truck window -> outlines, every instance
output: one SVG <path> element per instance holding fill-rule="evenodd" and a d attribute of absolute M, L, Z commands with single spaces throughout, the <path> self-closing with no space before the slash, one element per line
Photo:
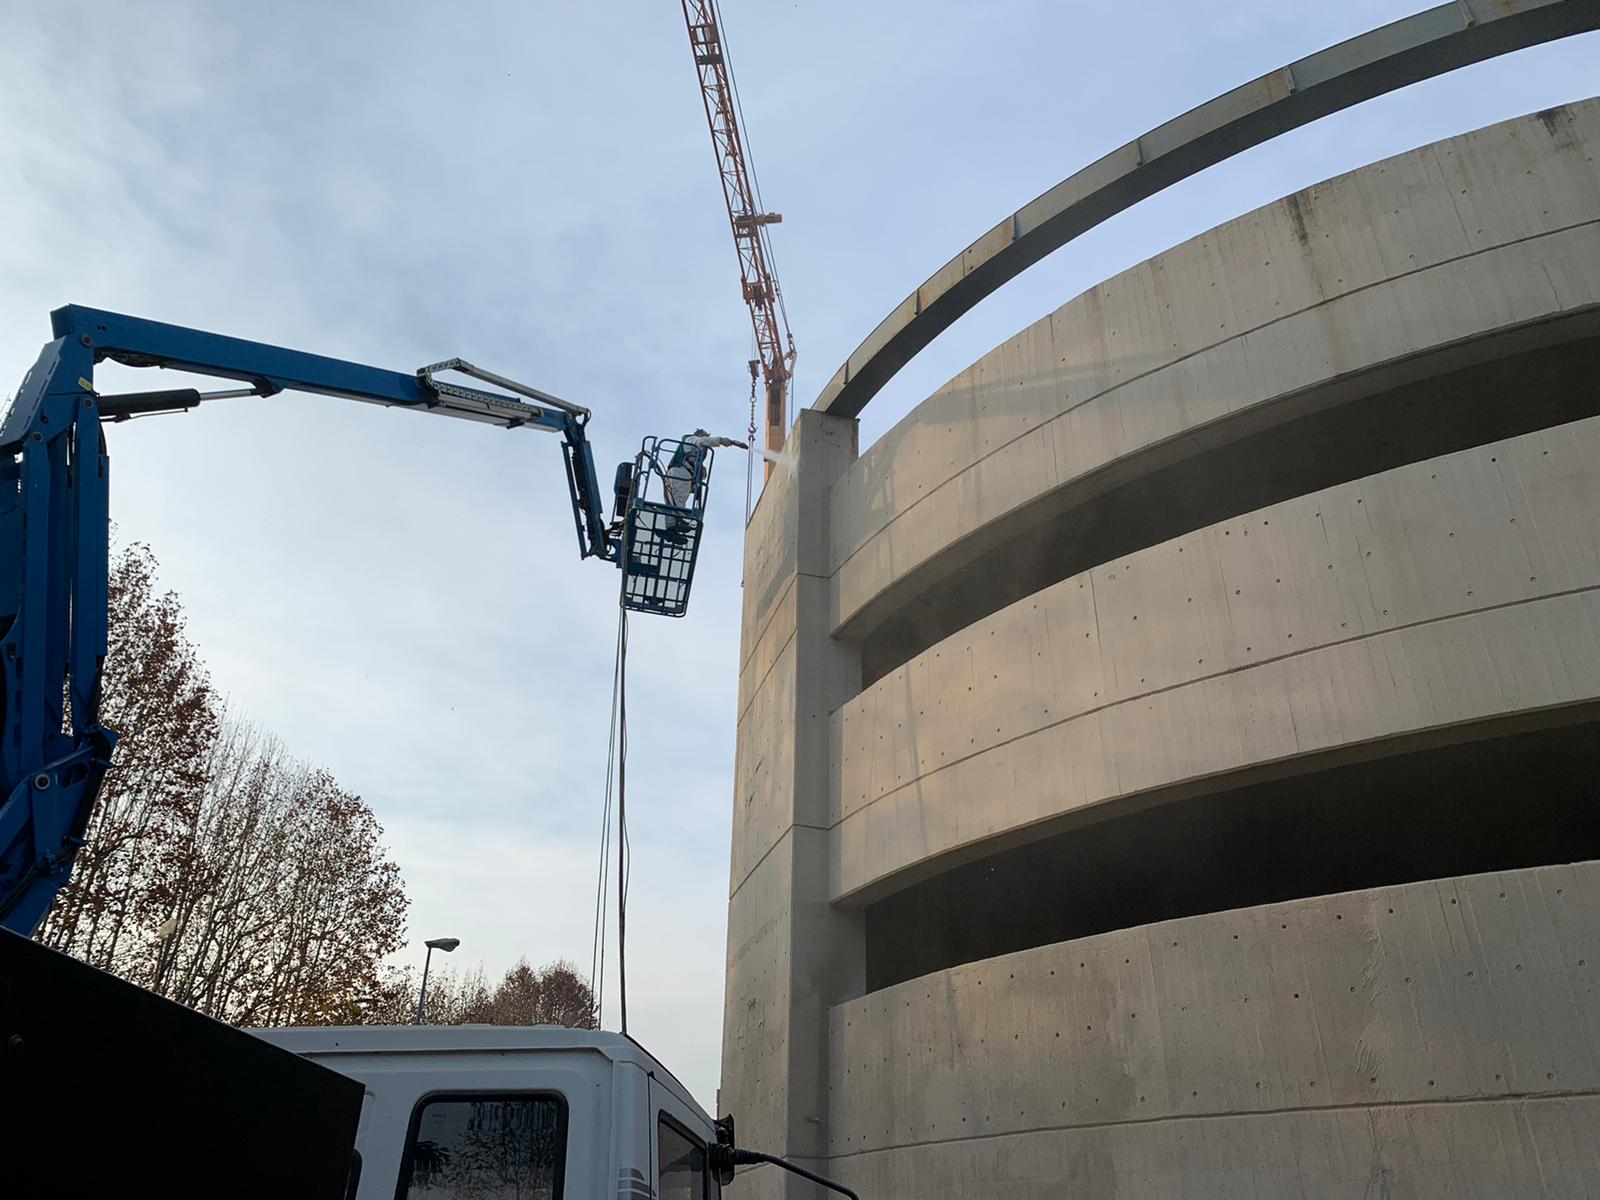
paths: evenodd
<path fill-rule="evenodd" d="M 658 1119 L 658 1165 L 657 1200 L 713 1200 L 720 1195 L 720 1188 L 712 1182 L 707 1166 L 707 1156 L 704 1144 L 663 1113 Z"/>
<path fill-rule="evenodd" d="M 397 1196 L 402 1200 L 561 1200 L 566 1137 L 566 1106 L 560 1097 L 549 1095 L 476 1095 L 425 1096 L 413 1113 Z"/>

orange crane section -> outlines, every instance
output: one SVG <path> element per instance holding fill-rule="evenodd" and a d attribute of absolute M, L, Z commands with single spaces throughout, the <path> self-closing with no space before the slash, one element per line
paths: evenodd
<path fill-rule="evenodd" d="M 788 421 L 788 393 L 796 352 L 784 309 L 781 291 L 772 269 L 765 228 L 782 220 L 781 214 L 762 212 L 752 184 L 737 117 L 738 106 L 725 53 L 715 0 L 681 0 L 740 267 L 744 299 L 750 312 L 758 357 L 749 363 L 753 382 L 759 370 L 765 393 L 765 445 L 769 451 L 782 452 Z M 765 471 L 769 479 L 774 465 L 768 460 Z"/>

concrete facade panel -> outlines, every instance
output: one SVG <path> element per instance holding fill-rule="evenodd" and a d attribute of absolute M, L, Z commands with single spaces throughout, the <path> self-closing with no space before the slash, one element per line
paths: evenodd
<path fill-rule="evenodd" d="M 1370 166 L 1246 215 L 1085 292 L 951 379 L 862 457 L 853 420 L 808 409 L 748 526 L 738 705 L 722 1095 L 745 1144 L 785 1154 L 876 1196 L 1600 1196 L 1600 832 L 1589 778 L 1600 762 L 1600 405 L 1592 365 L 1600 337 L 1600 99 L 1519 119 Z M 1521 6 L 1474 0 L 1424 14 L 1293 66 L 1111 155 L 1054 197 L 1067 207 L 995 227 L 902 306 L 835 382 L 850 389 L 903 346 L 903 328 L 938 316 L 1074 203 L 1207 140 L 1353 70 L 1510 20 Z M 740 1175 L 733 1196 L 813 1196 L 809 1187 L 764 1167 Z M 1561 0 L 1525 10 L 1587 14 Z"/>
<path fill-rule="evenodd" d="M 939 643 L 846 703 L 840 717 L 839 898 L 970 840 L 1110 800 L 1286 758 L 1452 724 L 1600 697 L 1600 542 L 1600 417 L 1427 461 L 1295 499 L 1151 548 L 1057 584 Z"/>
<path fill-rule="evenodd" d="M 793 933 L 789 919 L 794 889 L 792 848 L 786 835 L 779 847 L 751 866 L 730 906 L 723 1039 L 723 1064 L 737 1064 L 737 1070 L 725 1070 L 719 1104 L 739 1114 L 741 1125 L 754 1127 L 744 1137 L 782 1138 L 788 1119 L 788 1080 L 787 1057 L 790 1011 L 787 994 L 791 970 Z"/>
<path fill-rule="evenodd" d="M 1166 1137 L 1179 1195 L 1214 1173 L 1219 1194 L 1342 1195 L 1385 1168 L 1409 1189 L 1385 1194 L 1455 1195 L 1482 1182 L 1467 1176 L 1489 1163 L 1496 1197 L 1508 1180 L 1549 1187 L 1527 1137 L 1530 1110 L 1563 1115 L 1542 1130 L 1555 1141 L 1580 1133 L 1560 1157 L 1585 1180 L 1600 1167 L 1600 1126 L 1567 1125 L 1566 1104 L 1594 1120 L 1600 1067 L 1600 864 L 1587 863 L 1426 882 L 1178 920 L 1016 953 L 925 976 L 834 1007 L 830 1015 L 831 1135 L 834 1169 L 874 1195 L 952 1194 L 959 1179 L 1008 1180 L 1018 1196 L 1054 1195 L 1071 1183 L 1084 1195 L 1114 1195 L 1123 1173 L 1158 1164 Z M 1429 1140 L 1464 1173 L 1425 1179 Z M 1040 1170 L 1011 1174 L 1012 1154 L 1045 1156 Z M 1328 1132 L 1357 1113 L 1360 1136 L 1347 1144 Z M 1395 1121 L 1392 1147 L 1376 1148 L 1369 1139 Z M 1506 1158 L 1502 1125 L 1523 1131 Z M 1427 1110 L 1425 1127 L 1407 1128 L 1406 1111 Z M 1145 1181 L 1133 1194 L 1163 1195 Z"/>
<path fill-rule="evenodd" d="M 834 727 L 830 715 L 860 687 L 854 652 L 828 636 L 827 526 L 801 518 L 818 507 L 827 485 L 856 453 L 854 423 L 806 412 L 790 434 L 790 465 L 774 474 L 749 525 L 750 544 L 767 543 L 747 557 L 735 777 L 735 814 L 731 861 L 723 1062 L 738 1066 L 723 1079 L 722 1104 L 739 1115 L 741 1136 L 749 1144 L 776 1146 L 801 1159 L 823 1156 L 827 1078 L 825 1047 L 826 1006 L 861 990 L 860 919 L 828 904 L 827 799 Z M 793 1181 L 764 1170 L 746 1186 L 752 1195 L 796 1195 Z"/>
<path fill-rule="evenodd" d="M 1014 1200 L 1083 1195 L 1138 1197 L 1142 1200 L 1274 1200 L 1287 1196 L 1400 1200 L 1578 1200 L 1600 1193 L 1600 1154 L 1593 1131 L 1600 1126 L 1600 1102 L 1590 1095 L 1527 1100 L 1515 1098 L 1468 1105 L 1422 1104 L 1185 1119 L 1134 1125 L 1038 1131 L 974 1141 L 942 1142 L 832 1160 L 830 1170 L 862 1196 Z"/>
<path fill-rule="evenodd" d="M 1370 751 L 1394 738 L 1394 752 L 1425 734 L 1431 740 L 1451 729 L 1552 708 L 1593 703 L 1600 695 L 1600 597 L 1590 591 L 1395 630 L 1109 706 L 971 756 L 889 793 L 845 817 L 837 828 L 832 895 L 835 900 L 862 903 L 894 887 L 900 871 L 948 865 L 989 839 L 1039 826 L 1042 837 L 1059 821 L 1115 801 L 1133 802 L 1168 789 L 1234 786 L 1234 776 L 1321 753 Z M 1507 677 L 1503 664 L 1519 662 L 1520 673 Z"/>
<path fill-rule="evenodd" d="M 1590 102 L 1456 138 L 1325 183 L 1199 237 L 1080 296 L 1000 347 L 912 412 L 832 485 L 830 571 L 838 573 L 837 626 L 846 627 L 908 575 L 1003 516 L 1094 476 L 1132 453 L 1244 414 L 1290 395 L 1435 348 L 1600 306 L 1600 102 Z"/>

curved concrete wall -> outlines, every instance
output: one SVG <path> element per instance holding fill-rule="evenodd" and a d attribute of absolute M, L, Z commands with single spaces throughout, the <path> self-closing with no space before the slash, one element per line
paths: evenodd
<path fill-rule="evenodd" d="M 834 896 L 843 899 L 982 840 L 1094 806 L 1306 756 L 1600 697 L 1600 420 L 1592 419 L 1417 464 L 1287 502 L 1146 550 L 1063 582 L 947 639 L 872 686 L 840 710 Z"/>
<path fill-rule="evenodd" d="M 1591 101 L 1450 139 L 1314 187 L 1198 237 L 1080 296 L 987 355 L 914 410 L 837 480 L 829 503 L 835 630 L 859 638 L 912 592 L 930 590 L 989 543 L 1027 525 L 1032 507 L 1074 502 L 1208 446 L 1264 412 L 1292 398 L 1299 409 L 1358 400 L 1411 360 L 1433 354 L 1433 372 L 1473 361 L 1492 337 L 1544 324 L 1546 338 L 1592 333 L 1600 296 L 1600 102 Z"/>
<path fill-rule="evenodd" d="M 1600 1188 L 1600 863 L 1589 863 L 1428 882 L 1179 920 L 999 957 L 917 979 L 838 1006 L 830 1016 L 830 1145 L 834 1172 L 865 1196 L 1579 1196 Z"/>
<path fill-rule="evenodd" d="M 747 532 L 721 1107 L 738 1115 L 741 1140 L 846 1175 L 867 1195 L 1495 1195 L 1600 1191 L 1593 934 L 1600 866 L 1546 866 L 1600 855 L 1584 764 L 1600 762 L 1600 266 L 1600 100 L 1499 125 L 1364 169 L 1230 223 L 1092 290 L 985 357 L 859 457 L 853 420 L 807 409 L 790 435 L 795 465 L 770 481 Z M 1159 827 L 1168 871 L 1196 862 L 1187 833 L 1225 839 L 1281 813 L 1279 869 L 1242 882 L 1223 858 L 1179 887 L 1133 893 Z M 1051 867 L 1097 858 L 1111 846 L 1104 902 L 1055 920 L 1076 893 L 1046 886 Z M 1382 857 L 1353 834 L 1335 855 L 1318 832 L 1357 813 L 1368 838 L 1399 812 L 1417 814 Z M 873 661 L 888 629 L 955 581 L 968 597 Z M 805 1195 L 764 1168 L 741 1177 L 735 1195 Z M 1175 510 L 1177 524 L 1109 529 L 1143 505 Z M 1238 476 L 1274 476 L 1267 492 L 1211 477 L 1224 451 Z M 1026 923 L 1016 916 L 1007 887 L 1032 889 Z M 1540 837 L 1501 838 L 1507 822 L 1528 818 Z M 1570 757 L 1565 771 L 1537 771 L 1551 748 Z M 1356 886 L 1367 892 L 1246 908 Z M 896 952 L 919 933 L 929 954 Z"/>

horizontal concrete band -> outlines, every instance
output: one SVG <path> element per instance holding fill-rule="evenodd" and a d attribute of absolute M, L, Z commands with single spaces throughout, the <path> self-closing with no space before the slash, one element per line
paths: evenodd
<path fill-rule="evenodd" d="M 837 415 L 855 417 L 891 376 L 961 315 L 1023 270 L 1087 230 L 1174 183 L 1289 130 L 1374 97 L 1484 59 L 1600 27 L 1600 3 L 1595 0 L 1453 0 L 1306 57 L 1222 95 L 1153 130 L 1071 176 L 995 226 L 939 270 L 883 320 L 825 386 L 813 407 Z"/>
<path fill-rule="evenodd" d="M 1033 509 L 1059 505 L 1071 489 L 1104 490 L 1123 463 L 1134 473 L 1205 450 L 1232 425 L 1246 427 L 1291 398 L 1301 410 L 1353 402 L 1384 386 L 1399 364 L 1425 359 L 1434 374 L 1476 362 L 1488 341 L 1517 330 L 1571 323 L 1570 337 L 1591 332 L 1600 296 L 1600 100 L 1513 121 L 1391 159 L 1315 187 L 1194 239 L 1091 290 L 993 351 L 923 403 L 847 470 L 832 488 L 829 531 L 835 632 L 856 637 L 893 612 L 906 590 L 923 591 L 970 559 L 985 537 L 1001 538 Z M 1169 446 L 1142 468 L 1137 457 Z"/>
<path fill-rule="evenodd" d="M 1334 1197 L 1352 1200 L 1504 1200 L 1508 1197 L 1566 1200 L 1600 1194 L 1600 1102 L 1593 1094 L 1316 1110 L 1258 1116 L 1227 1116 L 1031 1132 L 834 1158 L 827 1173 L 866 1197 L 915 1197 L 919 1200 L 1058 1200 L 1062 1197 L 1136 1197 L 1143 1200 L 1281 1200 L 1285 1197 Z"/>
<path fill-rule="evenodd" d="M 840 753 L 831 787 L 834 899 L 872 899 L 993 838 L 1108 804 L 1183 785 L 1222 788 L 1231 774 L 1305 756 L 1600 698 L 1600 421 L 1597 417 L 1419 463 L 1283 503 L 1157 546 L 1059 583 L 964 630 L 891 673 L 834 715 Z"/>
<path fill-rule="evenodd" d="M 885 1195 L 944 1194 L 959 1179 L 993 1181 L 983 1194 L 1006 1194 L 1002 1181 L 1060 1181 L 1076 1158 L 1084 1195 L 1112 1195 L 1108 1177 L 1145 1166 L 1179 1173 L 1187 1197 L 1209 1170 L 1254 1174 L 1253 1191 L 1304 1173 L 1357 1171 L 1399 1153 L 1426 1156 L 1431 1143 L 1407 1122 L 1459 1123 L 1458 1160 L 1481 1162 L 1466 1144 L 1493 1150 L 1504 1112 L 1465 1103 L 1495 1098 L 1583 1095 L 1591 1123 L 1600 1081 L 1600 862 L 1429 881 L 1181 919 L 1028 950 L 928 975 L 831 1008 L 829 1029 L 830 1145 L 836 1169 Z M 1526 1175 L 1526 1141 L 1513 1137 L 1493 1165 Z M 1340 1108 L 1356 1113 L 1361 1136 L 1331 1143 L 1316 1130 L 1341 1128 Z M 1071 1139 L 1025 1148 L 995 1146 L 996 1137 L 1023 1134 Z M 1598 1168 L 1595 1124 L 1581 1141 L 1590 1173 Z M 1048 1157 L 1017 1175 L 1007 1159 L 1032 1152 Z M 1455 1101 L 1456 1115 L 1396 1112 Z M 1229 1118 L 1234 1124 L 1208 1132 L 1203 1118 Z M 1369 1136 L 1393 1121 L 1394 1142 Z M 1137 1195 L 1165 1194 L 1147 1182 Z"/>
<path fill-rule="evenodd" d="M 742 621 L 741 664 L 747 657 L 777 598 L 794 573 L 829 576 L 828 526 L 816 516 L 825 508 L 827 487 L 837 475 L 838 464 L 858 457 L 858 429 L 856 423 L 807 410 L 798 417 L 785 450 L 789 462 L 768 481 L 746 528 L 746 553 Z M 800 459 L 807 459 L 807 469 L 801 469 Z"/>

